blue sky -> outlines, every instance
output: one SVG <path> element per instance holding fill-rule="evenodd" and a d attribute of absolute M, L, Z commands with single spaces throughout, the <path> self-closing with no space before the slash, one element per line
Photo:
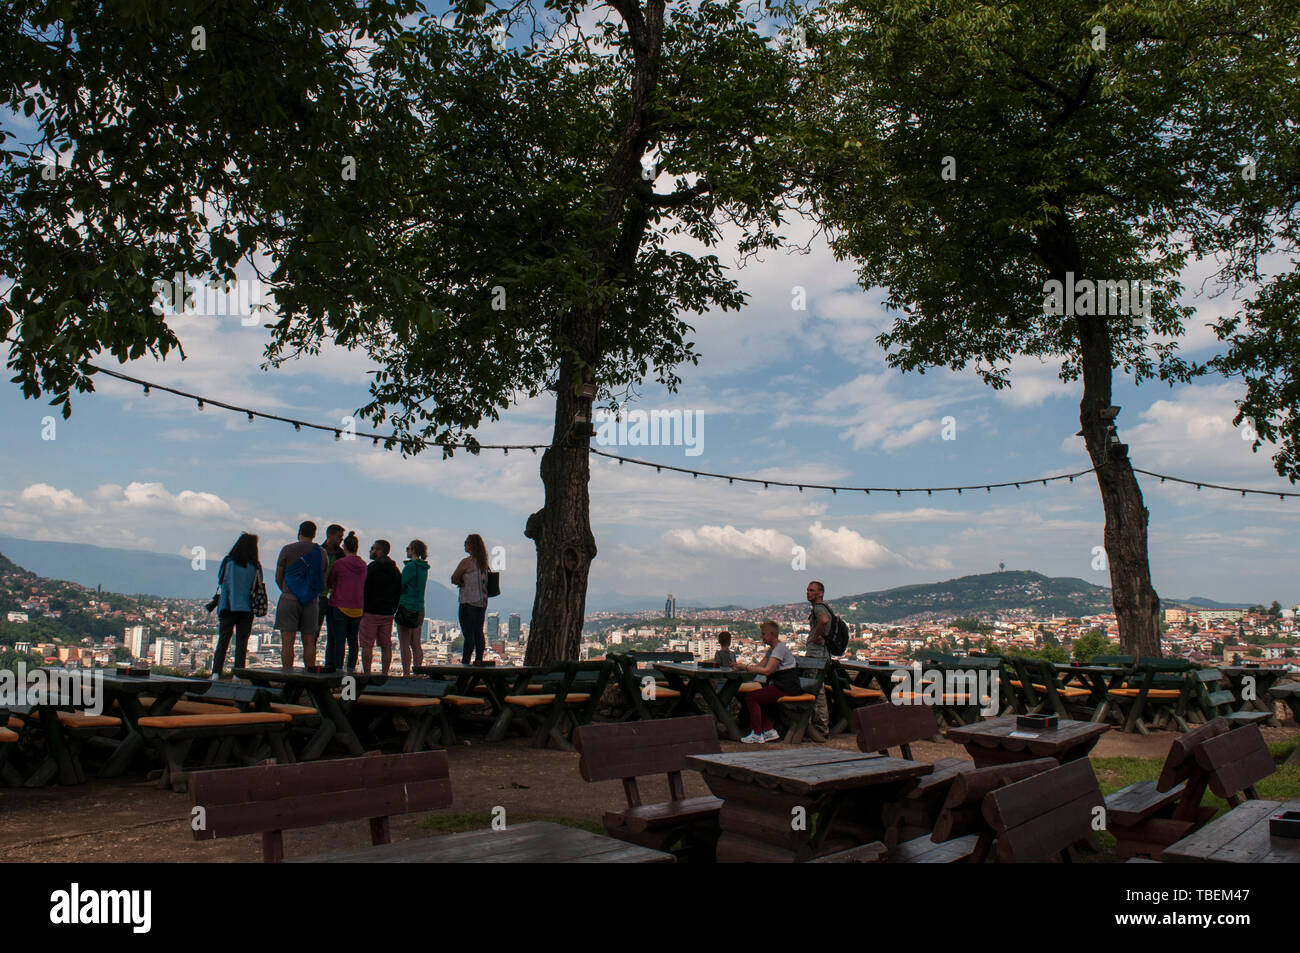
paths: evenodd
<path fill-rule="evenodd" d="M 72 419 L 56 421 L 56 440 L 42 440 L 45 403 L 24 400 L 14 384 L 0 385 L 0 428 L 7 451 L 0 459 L 0 531 L 21 537 L 86 542 L 189 556 L 194 546 L 223 553 L 242 529 L 260 533 L 264 560 L 272 557 L 302 519 L 343 523 L 368 540 L 423 538 L 430 546 L 434 578 L 448 578 L 469 531 L 505 548 L 507 604 L 531 606 L 534 553 L 522 526 L 543 500 L 535 455 L 522 453 L 404 459 L 397 453 L 243 417 L 103 378 L 96 394 L 76 397 Z M 994 393 L 970 373 L 902 374 L 889 370 L 874 337 L 891 322 L 880 291 L 858 289 L 852 271 L 816 239 L 807 254 L 769 253 L 736 273 L 750 303 L 739 313 L 703 315 L 694 321 L 701 364 L 684 369 L 680 394 L 646 385 L 636 408 L 703 413 L 703 452 L 688 457 L 682 447 L 627 447 L 625 454 L 712 471 L 826 483 L 915 486 L 995 482 L 1083 469 L 1089 465 L 1077 432 L 1078 384 L 1061 384 L 1056 366 L 1031 359 L 1014 363 L 1011 389 Z M 589 589 L 660 597 L 671 590 L 684 605 L 799 601 L 809 577 L 821 578 L 832 596 L 1009 567 L 1109 583 L 1108 573 L 1093 568 L 1104 520 L 1093 479 L 1018 490 L 903 497 L 752 488 L 596 460 L 592 470 L 592 516 L 599 551 Z M 1295 603 L 1300 500 L 1248 498 L 1140 479 L 1151 514 L 1151 557 L 1156 589 L 1166 596 Z M 189 359 L 133 361 L 124 372 L 233 403 L 334 425 L 367 401 L 365 356 L 333 349 L 267 373 L 259 367 L 267 332 L 233 317 L 182 315 L 174 321 Z M 1177 387 L 1116 381 L 1120 433 L 1138 467 L 1211 481 L 1289 490 L 1231 422 L 1239 386 L 1217 379 Z M 499 422 L 477 432 L 482 442 L 546 442 L 552 427 L 549 399 L 514 403 Z M 1234 306 L 1230 299 L 1201 296 L 1183 348 L 1190 357 L 1207 357 L 1217 344 L 1206 324 Z M 1211 269 L 1197 265 L 1185 275 L 1185 287 L 1197 290 Z M 806 548 L 806 571 L 791 569 L 794 546 Z M 791 308 L 795 287 L 807 289 L 807 311 Z M 943 440 L 943 418 L 955 418 L 956 440 Z M 812 230 L 798 223 L 788 237 L 803 242 Z M 723 247 L 722 262 L 735 262 L 735 250 Z M 20 137 L 31 126 L 11 116 Z"/>
<path fill-rule="evenodd" d="M 288 540 L 303 517 L 354 527 L 364 542 L 383 535 L 399 546 L 417 535 L 429 542 L 435 578 L 449 576 L 468 531 L 506 549 L 509 602 L 530 605 L 534 557 L 523 523 L 543 499 L 535 455 L 524 452 L 404 459 L 395 452 L 245 417 L 105 379 L 96 394 L 75 399 L 72 419 L 57 421 L 56 440 L 42 440 L 45 403 L 24 400 L 12 384 L 0 389 L 0 413 L 7 452 L 0 463 L 0 517 L 11 534 L 189 555 L 195 545 L 222 553 L 242 528 L 262 535 L 264 558 Z M 647 385 L 636 407 L 703 413 L 702 453 L 687 457 L 684 447 L 626 447 L 625 454 L 712 471 L 855 485 L 937 485 L 1014 479 L 1087 468 L 1076 419 L 1079 384 L 1061 384 L 1054 366 L 1033 361 L 1015 364 L 1011 389 L 994 393 L 970 373 L 901 374 L 887 368 L 874 337 L 889 321 L 880 292 L 857 289 L 851 267 L 815 243 L 810 254 L 772 253 L 736 272 L 750 299 L 742 313 L 704 315 L 695 322 L 701 359 L 674 397 Z M 1093 564 L 1103 519 L 1093 480 L 1018 490 L 902 497 L 733 486 L 596 459 L 592 470 L 592 515 L 599 550 L 590 590 L 655 595 L 671 591 L 685 604 L 795 602 L 810 577 L 822 578 L 833 596 L 1008 567 L 1110 582 Z M 1151 557 L 1157 590 L 1170 597 L 1300 601 L 1295 572 L 1300 501 L 1261 500 L 1141 479 L 1151 517 Z M 176 320 L 188 360 L 134 361 L 125 372 L 209 397 L 334 425 L 365 402 L 365 357 L 335 349 L 268 373 L 258 367 L 267 332 L 231 316 L 183 315 Z M 1264 488 L 1290 489 L 1231 424 L 1236 386 L 1219 379 L 1186 386 L 1116 384 L 1120 431 L 1137 466 L 1178 475 Z M 477 436 L 484 442 L 545 442 L 551 429 L 551 405 L 544 397 L 516 404 Z M 1231 304 L 1225 299 L 1191 298 L 1199 312 L 1187 338 L 1187 354 L 1204 357 L 1216 343 L 1204 324 Z M 806 549 L 807 571 L 791 569 L 793 546 Z M 808 311 L 791 308 L 794 287 L 807 289 Z M 956 440 L 941 439 L 946 415 L 955 419 Z"/>

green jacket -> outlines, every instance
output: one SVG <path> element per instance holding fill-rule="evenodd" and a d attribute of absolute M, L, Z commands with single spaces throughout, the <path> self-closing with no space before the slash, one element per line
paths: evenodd
<path fill-rule="evenodd" d="M 425 609 L 424 598 L 429 568 L 428 562 L 422 559 L 409 559 L 404 562 L 404 566 L 401 575 L 401 594 L 398 607 L 412 611 L 421 612 Z"/>

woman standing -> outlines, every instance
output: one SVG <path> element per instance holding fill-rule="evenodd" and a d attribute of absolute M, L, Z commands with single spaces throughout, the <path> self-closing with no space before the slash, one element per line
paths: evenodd
<path fill-rule="evenodd" d="M 465 541 L 465 550 L 469 555 L 459 563 L 451 578 L 451 582 L 459 587 L 459 617 L 464 643 L 462 654 L 462 664 L 469 665 L 472 652 L 474 657 L 474 664 L 481 664 L 485 648 L 484 628 L 488 598 L 487 589 L 488 557 L 484 542 L 478 534 L 470 534 Z"/>
<path fill-rule="evenodd" d="M 366 563 L 358 556 L 359 540 L 354 532 L 349 532 L 341 545 L 344 555 L 331 563 L 327 577 L 327 585 L 331 591 L 329 602 L 330 618 L 327 633 L 326 664 L 338 670 L 343 668 L 345 639 L 347 647 L 346 672 L 355 671 L 358 655 L 358 633 L 364 605 L 364 586 L 367 569 Z"/>
<path fill-rule="evenodd" d="M 213 663 L 213 677 L 220 678 L 232 635 L 235 639 L 234 668 L 243 668 L 246 663 L 246 650 L 253 620 L 250 596 L 253 585 L 262 572 L 258 552 L 258 536 L 245 533 L 239 537 L 227 556 L 222 560 L 219 570 L 219 597 L 218 601 L 219 637 Z"/>
<path fill-rule="evenodd" d="M 401 575 L 401 593 L 396 614 L 394 619 L 398 634 L 403 676 L 410 676 L 413 663 L 416 667 L 423 664 L 423 652 L 420 642 L 424 613 L 425 591 L 429 569 L 427 547 L 423 541 L 417 539 L 410 542 L 406 550 L 406 558 Z"/>

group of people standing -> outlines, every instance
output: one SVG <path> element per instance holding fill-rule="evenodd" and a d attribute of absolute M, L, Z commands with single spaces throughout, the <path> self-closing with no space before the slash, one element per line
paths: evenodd
<path fill-rule="evenodd" d="M 364 672 L 371 671 L 376 643 L 381 649 L 381 673 L 387 673 L 392 660 L 392 632 L 397 631 L 403 675 L 424 662 L 420 638 L 425 615 L 425 592 L 429 569 L 427 544 L 417 538 L 409 542 L 400 571 L 390 554 L 390 541 L 377 538 L 369 549 L 369 564 L 359 556 L 359 537 L 336 523 L 327 527 L 324 545 L 316 544 L 317 525 L 310 520 L 300 524 L 297 541 L 282 547 L 276 562 L 275 581 L 280 590 L 273 626 L 281 633 L 282 667 L 292 668 L 297 636 L 301 634 L 304 666 L 315 668 L 320 630 L 326 629 L 325 666 L 344 671 L 355 671 L 359 654 Z M 232 638 L 235 645 L 234 668 L 244 667 L 253 618 L 253 595 L 262 578 L 257 536 L 245 533 L 240 536 L 218 569 L 218 595 L 214 601 L 220 623 L 213 665 L 213 677 L 220 677 Z M 450 577 L 460 591 L 459 619 L 464 639 L 462 664 L 481 663 L 485 647 L 484 627 L 487 604 L 488 556 L 482 537 L 471 533 L 464 542 L 466 555 Z"/>

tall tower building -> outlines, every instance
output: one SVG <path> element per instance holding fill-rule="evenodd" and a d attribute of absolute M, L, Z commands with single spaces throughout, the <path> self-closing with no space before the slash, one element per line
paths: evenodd
<path fill-rule="evenodd" d="M 487 615 L 486 620 L 486 637 L 488 641 L 494 641 L 499 637 L 500 625 L 499 613 L 493 612 Z"/>
<path fill-rule="evenodd" d="M 516 613 L 510 613 L 508 620 L 508 641 L 515 643 L 519 642 L 521 634 L 521 623 L 520 616 Z"/>
<path fill-rule="evenodd" d="M 665 618 L 671 619 L 675 618 L 675 597 L 670 593 L 667 597 L 665 605 Z"/>
<path fill-rule="evenodd" d="M 150 644 L 149 629 L 143 626 L 126 627 L 124 638 L 125 646 L 131 653 L 133 659 L 144 659 Z"/>

